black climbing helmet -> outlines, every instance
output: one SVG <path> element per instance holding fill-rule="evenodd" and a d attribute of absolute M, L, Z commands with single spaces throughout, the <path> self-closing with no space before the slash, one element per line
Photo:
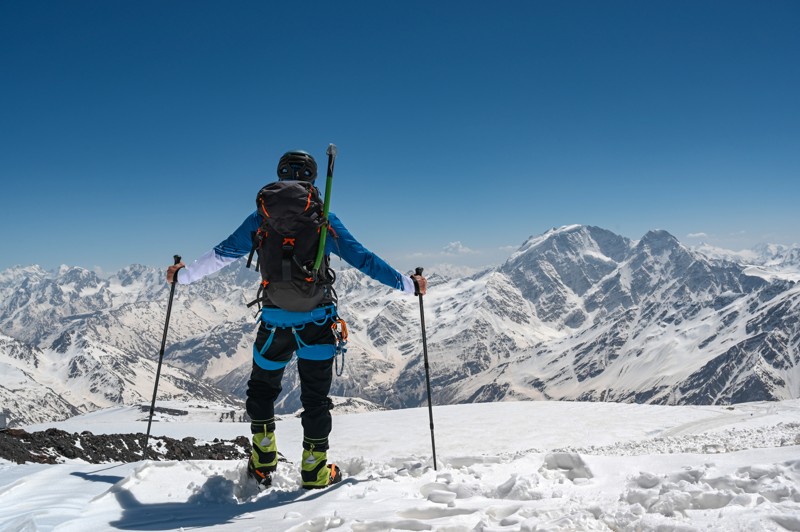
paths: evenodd
<path fill-rule="evenodd" d="M 314 159 L 309 153 L 299 150 L 287 152 L 280 158 L 277 169 L 277 174 L 280 180 L 298 180 L 310 182 L 314 182 L 317 176 L 317 165 Z"/>

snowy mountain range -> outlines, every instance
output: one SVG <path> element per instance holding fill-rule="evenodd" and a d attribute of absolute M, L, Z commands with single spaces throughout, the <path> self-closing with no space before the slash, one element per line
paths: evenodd
<path fill-rule="evenodd" d="M 800 398 L 800 248 L 770 246 L 740 254 L 703 246 L 691 250 L 665 231 L 650 231 L 636 242 L 595 226 L 567 226 L 530 238 L 502 264 L 468 276 L 426 268 L 431 290 L 424 301 L 434 403 L 441 404 L 528 399 L 593 400 L 663 404 L 716 404 Z M 82 268 L 63 267 L 52 273 L 35 266 L 0 271 L 0 403 L 12 424 L 43 422 L 121 404 L 150 403 L 168 296 L 162 269 L 134 265 L 105 278 Z M 211 400 L 239 408 L 250 369 L 256 318 L 245 304 L 254 298 L 258 277 L 241 263 L 193 285 L 177 287 L 158 399 Z M 351 335 L 342 376 L 334 379 L 333 395 L 362 398 L 385 408 L 416 407 L 426 402 L 418 300 L 372 282 L 354 269 L 338 267 L 337 293 Z M 279 412 L 290 413 L 300 406 L 295 371 L 287 370 Z"/>

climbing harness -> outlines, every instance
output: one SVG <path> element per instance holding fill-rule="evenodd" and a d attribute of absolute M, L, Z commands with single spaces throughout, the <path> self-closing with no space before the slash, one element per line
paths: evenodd
<path fill-rule="evenodd" d="M 334 359 L 336 375 L 342 376 L 345 365 L 345 355 L 347 348 L 348 332 L 346 322 L 338 316 L 335 305 L 327 305 L 308 312 L 294 312 L 276 308 L 262 307 L 258 313 L 265 329 L 270 332 L 260 349 L 254 351 L 259 355 L 263 357 L 272 344 L 276 331 L 281 328 L 291 329 L 298 349 L 311 348 L 315 347 L 304 342 L 299 334 L 309 323 L 320 326 L 331 320 L 331 328 L 334 338 Z M 341 357 L 341 368 L 339 361 Z"/>

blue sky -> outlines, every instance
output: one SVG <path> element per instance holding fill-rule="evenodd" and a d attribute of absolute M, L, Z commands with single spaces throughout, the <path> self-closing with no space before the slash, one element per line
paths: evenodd
<path fill-rule="evenodd" d="M 401 269 L 440 263 L 480 265 L 497 263 L 528 237 L 568 223 L 597 225 L 637 240 L 649 229 L 666 229 L 689 245 L 702 241 L 737 250 L 762 242 L 800 244 L 800 31 L 800 3 L 794 1 L 552 2 L 378 2 L 36 1 L 0 1 L 0 209 L 1 269 L 19 264 L 74 265 L 111 271 L 128 264 L 167 265 L 175 252 L 191 260 L 228 235 L 253 208 L 259 186 L 273 180 L 277 159 L 286 149 L 307 148 L 322 162 L 328 142 L 339 145 L 332 208 L 364 244 Z"/>

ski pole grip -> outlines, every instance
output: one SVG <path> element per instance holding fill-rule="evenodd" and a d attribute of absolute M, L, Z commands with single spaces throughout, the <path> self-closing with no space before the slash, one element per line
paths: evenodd
<path fill-rule="evenodd" d="M 419 296 L 420 298 L 420 304 L 422 300 L 422 293 L 421 295 L 419 284 L 417 280 L 412 276 L 412 280 L 414 284 L 415 292 L 414 296 L 415 295 Z M 421 267 L 417 267 L 414 275 L 418 276 L 422 276 L 423 268 Z"/>
<path fill-rule="evenodd" d="M 178 271 L 184 267 L 182 266 L 175 270 L 173 274 L 173 278 L 171 284 L 172 284 L 172 288 L 174 291 L 174 287 L 177 283 L 177 281 Z M 181 256 L 177 254 L 173 256 L 174 261 L 174 265 L 178 265 L 181 261 L 182 260 Z"/>

